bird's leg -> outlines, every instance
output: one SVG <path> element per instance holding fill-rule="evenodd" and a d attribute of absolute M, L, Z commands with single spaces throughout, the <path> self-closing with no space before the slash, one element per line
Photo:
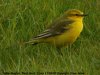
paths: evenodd
<path fill-rule="evenodd" d="M 63 56 L 61 49 L 62 48 L 57 47 L 57 50 L 58 54 L 62 55 Z"/>

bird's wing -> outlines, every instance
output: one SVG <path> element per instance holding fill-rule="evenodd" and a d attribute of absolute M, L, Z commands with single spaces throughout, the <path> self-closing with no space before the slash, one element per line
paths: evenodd
<path fill-rule="evenodd" d="M 59 20 L 54 22 L 50 25 L 52 26 L 50 27 L 42 33 L 38 35 L 35 37 L 32 38 L 35 39 L 46 38 L 50 37 L 62 34 L 63 33 L 70 28 L 65 28 L 67 24 L 68 25 L 69 25 L 73 23 L 75 21 L 69 20 Z"/>

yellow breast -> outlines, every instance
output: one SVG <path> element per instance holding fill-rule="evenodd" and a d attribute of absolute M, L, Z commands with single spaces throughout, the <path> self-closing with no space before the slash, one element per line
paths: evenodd
<path fill-rule="evenodd" d="M 82 21 L 78 21 L 80 22 L 75 22 L 70 26 L 69 30 L 66 30 L 66 32 L 60 35 L 55 37 L 56 38 L 53 37 L 52 39 L 51 37 L 49 41 L 57 46 L 62 46 L 66 45 L 71 44 L 75 41 L 80 34 L 83 28 L 83 24 Z"/>

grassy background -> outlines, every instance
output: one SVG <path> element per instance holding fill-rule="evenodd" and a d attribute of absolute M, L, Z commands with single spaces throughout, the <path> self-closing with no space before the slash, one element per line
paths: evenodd
<path fill-rule="evenodd" d="M 0 0 L 0 70 L 2 74 L 2 71 L 9 72 L 77 72 L 84 72 L 85 74 L 86 75 L 99 75 L 100 73 L 100 8 L 100 1 L 98 0 Z M 53 47 L 46 44 L 36 45 L 38 46 L 33 46 L 29 45 L 25 46 L 20 42 L 27 41 L 34 36 L 42 32 L 54 19 L 62 14 L 65 11 L 69 9 L 79 9 L 84 12 L 90 15 L 84 19 L 84 29 L 81 35 L 73 45 L 69 48 L 63 48 L 62 51 L 64 55 L 65 56 L 62 56 L 58 55 L 56 49 Z"/>

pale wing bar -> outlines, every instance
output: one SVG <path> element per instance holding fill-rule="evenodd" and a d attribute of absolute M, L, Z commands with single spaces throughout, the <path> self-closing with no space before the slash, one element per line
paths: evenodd
<path fill-rule="evenodd" d="M 67 26 L 65 25 L 69 25 L 73 23 L 75 21 L 68 20 L 65 20 L 61 21 L 57 23 L 56 22 L 54 26 L 52 23 L 52 26 L 46 30 L 41 34 L 40 34 L 37 36 L 32 38 L 35 39 L 45 38 L 52 37 L 53 36 L 62 34 L 64 31 L 68 30 L 68 28 L 64 28 Z"/>

